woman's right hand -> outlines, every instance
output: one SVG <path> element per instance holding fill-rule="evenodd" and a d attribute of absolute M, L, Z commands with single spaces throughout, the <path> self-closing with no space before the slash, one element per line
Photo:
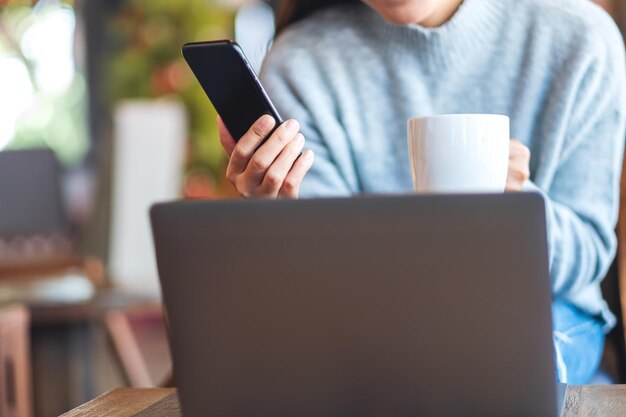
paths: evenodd
<path fill-rule="evenodd" d="M 275 125 L 275 121 L 270 115 L 265 115 L 256 121 L 247 133 L 238 142 L 234 140 L 222 120 L 218 116 L 218 123 L 220 140 L 229 157 L 229 162 L 226 175 L 229 180 L 243 197 L 250 198 L 254 197 L 269 198 L 297 198 L 302 180 L 313 164 L 314 154 L 309 149 L 300 156 L 305 142 L 303 135 L 299 132 L 300 124 L 295 120 L 291 119 L 280 125 L 267 141 L 259 147 L 264 138 L 271 132 Z"/>

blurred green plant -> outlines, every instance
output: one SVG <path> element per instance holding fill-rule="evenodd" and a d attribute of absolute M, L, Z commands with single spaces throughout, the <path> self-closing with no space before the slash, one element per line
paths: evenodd
<path fill-rule="evenodd" d="M 21 102 L 22 105 L 18 111 L 5 112 L 0 129 L 8 129 L 9 138 L 0 137 L 0 142 L 4 143 L 8 139 L 7 149 L 48 147 L 55 151 L 60 160 L 67 165 L 79 163 L 87 152 L 88 140 L 86 113 L 86 85 L 83 75 L 75 71 L 70 53 L 58 57 L 58 63 L 62 60 L 69 67 L 64 67 L 59 81 L 58 68 L 50 68 L 50 56 L 42 56 L 42 32 L 42 26 L 55 19 L 57 29 L 59 22 L 64 32 L 71 35 L 63 39 L 64 45 L 58 45 L 59 39 L 52 36 L 46 37 L 58 49 L 69 51 L 73 45 L 74 18 L 73 1 L 56 1 L 52 2 L 25 0 L 0 0 L 0 52 L 1 66 L 10 64 L 14 75 L 23 73 L 24 77 L 9 81 L 14 88 L 9 92 L 4 91 L 6 102 L 0 104 L 11 107 L 13 103 Z M 30 36 L 30 45 L 24 39 Z"/>
<path fill-rule="evenodd" d="M 182 100 L 188 112 L 190 130 L 189 135 L 190 152 L 188 170 L 202 170 L 218 179 L 224 172 L 225 156 L 218 139 L 215 111 L 183 60 L 181 52 L 182 45 L 187 42 L 232 37 L 234 11 L 211 0 L 122 0 L 110 25 L 111 38 L 114 42 L 110 61 L 109 78 L 106 84 L 112 105 L 123 99 L 173 98 Z"/>

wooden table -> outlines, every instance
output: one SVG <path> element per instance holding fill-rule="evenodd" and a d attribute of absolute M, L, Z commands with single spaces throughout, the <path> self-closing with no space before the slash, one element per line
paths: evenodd
<path fill-rule="evenodd" d="M 61 416 L 64 417 L 134 417 L 181 417 L 177 393 L 174 389 L 116 389 L 105 394 L 82 406 Z M 569 386 L 563 417 L 585 417 L 590 416 L 617 417 L 626 415 L 626 385 L 608 385 L 604 386 Z"/>

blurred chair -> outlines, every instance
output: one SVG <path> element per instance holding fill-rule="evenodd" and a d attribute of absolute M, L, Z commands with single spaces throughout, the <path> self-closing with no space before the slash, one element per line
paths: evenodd
<path fill-rule="evenodd" d="M 616 260 L 602 283 L 602 290 L 604 297 L 617 318 L 617 323 L 615 327 L 606 337 L 604 353 L 601 365 L 601 369 L 593 383 L 617 383 L 621 384 L 626 383 L 626 342 L 624 330 L 623 297 L 621 293 L 624 286 L 624 281 L 623 272 L 619 273 L 619 262 Z"/>
<path fill-rule="evenodd" d="M 95 259 L 83 259 L 78 253 L 70 222 L 66 214 L 61 189 L 61 169 L 53 151 L 46 149 L 32 149 L 34 150 L 0 151 L 0 280 L 27 278 L 42 278 L 61 274 L 69 269 L 75 268 L 86 272 L 96 285 L 104 285 L 103 270 Z"/>
<path fill-rule="evenodd" d="M 18 307 L 0 308 L 0 416 L 7 417 L 31 417 L 32 411 L 31 376 L 29 339 L 29 317 L 28 310 L 24 307 Z"/>
<path fill-rule="evenodd" d="M 108 311 L 105 316 L 105 323 L 122 371 L 129 386 L 136 388 L 145 388 L 161 386 L 168 379 L 172 369 L 169 346 L 162 307 L 158 305 L 152 305 L 123 310 L 116 309 Z"/>

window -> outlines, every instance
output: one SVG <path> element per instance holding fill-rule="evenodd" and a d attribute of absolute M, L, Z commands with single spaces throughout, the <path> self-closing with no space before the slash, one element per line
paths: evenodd
<path fill-rule="evenodd" d="M 0 0 L 0 92 L 0 149 L 33 148 L 47 147 L 53 150 L 64 164 L 72 165 L 81 161 L 89 145 L 86 122 L 86 84 L 83 75 L 76 70 L 75 55 L 75 40 L 76 16 L 72 3 L 49 0 L 32 1 Z"/>

